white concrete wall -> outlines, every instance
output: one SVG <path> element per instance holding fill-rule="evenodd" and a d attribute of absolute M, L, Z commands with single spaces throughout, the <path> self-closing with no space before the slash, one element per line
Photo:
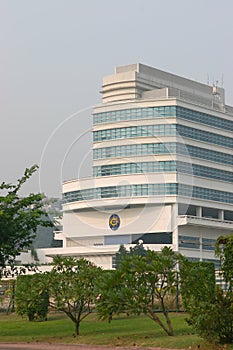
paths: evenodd
<path fill-rule="evenodd" d="M 65 237 L 94 237 L 98 238 L 100 236 L 115 234 L 139 233 L 158 232 L 171 232 L 171 205 L 160 205 L 156 206 L 146 205 L 137 208 L 133 208 L 117 210 L 111 210 L 111 212 L 91 210 L 89 211 L 81 211 L 65 212 L 63 220 L 64 230 Z M 111 230 L 109 226 L 109 216 L 114 213 L 120 216 L 121 223 L 119 229 L 116 231 Z"/>

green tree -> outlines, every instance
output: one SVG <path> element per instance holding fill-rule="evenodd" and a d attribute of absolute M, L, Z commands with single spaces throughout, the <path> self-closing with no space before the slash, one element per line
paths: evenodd
<path fill-rule="evenodd" d="M 100 296 L 97 302 L 97 311 L 100 318 L 111 320 L 114 314 L 119 314 L 123 312 L 130 314 L 145 314 L 160 326 L 170 336 L 174 335 L 168 309 L 165 302 L 167 296 L 171 293 L 175 293 L 177 286 L 177 270 L 176 268 L 178 257 L 170 248 L 164 247 L 161 252 L 157 252 L 148 250 L 144 256 L 134 254 L 125 256 L 117 270 L 105 273 L 99 283 Z M 161 311 L 165 318 L 165 321 L 160 317 L 158 311 Z"/>
<path fill-rule="evenodd" d="M 48 311 L 49 301 L 49 296 L 48 289 L 46 285 L 43 280 L 45 279 L 45 275 L 37 273 L 32 275 L 24 275 L 18 276 L 16 281 L 15 296 L 15 300 L 16 310 L 19 315 L 23 316 L 27 316 L 29 321 L 40 320 L 38 321 L 46 320 Z"/>
<path fill-rule="evenodd" d="M 95 300 L 95 285 L 97 280 L 100 276 L 102 271 L 101 268 L 95 266 L 90 262 L 84 259 L 76 259 L 69 257 L 64 257 L 58 256 L 54 258 L 54 265 L 52 271 L 47 274 L 47 285 L 49 286 L 50 302 L 50 306 L 59 311 L 63 312 L 71 319 L 75 326 L 75 336 L 79 335 L 80 322 L 93 311 Z"/>
<path fill-rule="evenodd" d="M 144 247 L 142 243 L 138 243 L 134 246 L 129 248 L 131 249 L 127 250 L 124 245 L 120 245 L 118 252 L 116 254 L 116 268 L 118 268 L 119 267 L 122 260 L 124 260 L 125 257 L 131 255 L 145 256 L 147 254 L 147 250 Z"/>
<path fill-rule="evenodd" d="M 213 263 L 204 262 L 196 261 L 189 261 L 187 258 L 183 257 L 180 261 L 180 276 L 182 300 L 184 306 L 188 311 L 197 306 L 202 302 L 210 301 L 214 298 L 215 288 L 215 268 Z"/>
<path fill-rule="evenodd" d="M 227 288 L 226 290 L 222 290 L 219 285 L 216 285 L 214 265 L 210 263 L 198 262 L 199 263 L 185 261 L 184 258 L 181 264 L 181 285 L 182 299 L 186 307 L 189 314 L 188 323 L 192 325 L 200 336 L 212 342 L 221 343 L 233 343 L 233 304 L 232 281 L 232 258 L 233 252 L 232 237 L 229 237 L 229 240 L 221 237 L 217 240 L 216 247 L 216 251 L 220 258 L 223 276 L 225 280 Z"/>
<path fill-rule="evenodd" d="M 39 193 L 37 194 L 30 194 L 26 197 L 20 197 L 20 190 L 25 183 L 37 169 L 38 165 L 34 165 L 30 169 L 26 169 L 24 175 L 17 182 L 17 184 L 10 184 L 3 182 L 0 186 L 1 193 L 0 198 L 0 278 L 3 274 L 7 265 L 13 267 L 17 255 L 19 255 L 22 250 L 30 246 L 35 235 L 36 230 L 39 225 L 44 226 L 54 226 L 43 207 L 43 203 L 44 195 Z"/>

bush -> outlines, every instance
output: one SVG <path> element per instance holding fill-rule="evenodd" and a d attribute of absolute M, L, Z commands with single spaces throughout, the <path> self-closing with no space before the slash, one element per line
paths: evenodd
<path fill-rule="evenodd" d="M 42 286 L 43 275 L 36 274 L 34 275 L 29 275 L 19 276 L 16 283 L 15 298 L 16 310 L 19 315 L 23 316 L 27 316 L 29 321 L 35 321 L 33 320 L 43 321 L 47 319 L 48 308 L 49 304 L 49 295 L 48 291 L 44 288 Z"/>
<path fill-rule="evenodd" d="M 181 277 L 181 290 L 183 302 L 189 314 L 189 318 L 187 322 L 194 327 L 198 334 L 207 340 L 218 343 L 233 343 L 233 295 L 231 290 L 223 291 L 220 287 L 216 285 L 214 268 L 213 264 L 204 262 L 191 262 L 184 259 L 181 263 L 180 275 Z"/>
<path fill-rule="evenodd" d="M 203 337 L 209 341 L 213 341 L 219 343 L 233 343 L 233 302 L 232 293 L 225 293 L 218 287 L 215 292 L 215 296 L 211 302 L 200 302 L 199 305 L 196 305 L 189 310 L 190 318 L 186 321 L 195 328 L 198 334 Z"/>

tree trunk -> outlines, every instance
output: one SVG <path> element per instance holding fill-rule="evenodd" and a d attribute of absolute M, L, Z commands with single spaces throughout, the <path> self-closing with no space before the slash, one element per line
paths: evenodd
<path fill-rule="evenodd" d="M 158 324 L 159 324 L 162 329 L 170 336 L 174 336 L 174 334 L 172 328 L 171 330 L 169 326 L 168 330 L 163 323 L 155 313 L 151 310 L 150 312 L 149 310 L 150 315 L 151 315 L 153 320 Z"/>
<path fill-rule="evenodd" d="M 75 334 L 74 332 L 75 336 L 77 336 L 79 335 L 79 330 L 80 322 L 79 320 L 75 322 Z"/>
<path fill-rule="evenodd" d="M 162 310 L 166 320 L 166 322 L 168 326 L 167 334 L 171 336 L 174 336 L 174 332 L 172 326 L 170 318 L 168 315 L 168 312 L 166 311 L 163 299 L 161 299 L 161 302 Z"/>

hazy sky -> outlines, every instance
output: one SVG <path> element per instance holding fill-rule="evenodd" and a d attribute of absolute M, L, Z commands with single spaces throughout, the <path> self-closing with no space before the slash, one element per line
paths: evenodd
<path fill-rule="evenodd" d="M 233 105 L 233 0 L 75 0 L 0 0 L 0 118 L 1 135 L 0 139 L 1 159 L 0 181 L 15 182 L 22 174 L 25 168 L 35 164 L 40 165 L 40 170 L 25 187 L 25 191 L 44 192 L 49 196 L 60 196 L 62 180 L 90 174 L 91 140 L 91 107 L 101 101 L 100 93 L 103 76 L 113 74 L 115 66 L 140 62 L 164 70 L 206 83 L 208 78 L 211 84 L 217 80 L 226 89 L 226 103 Z"/>

